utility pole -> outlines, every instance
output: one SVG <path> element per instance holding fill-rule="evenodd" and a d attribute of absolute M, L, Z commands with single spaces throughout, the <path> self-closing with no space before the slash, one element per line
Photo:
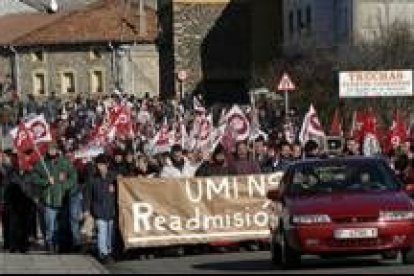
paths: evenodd
<path fill-rule="evenodd" d="M 139 25 L 140 23 L 139 29 L 139 33 L 141 37 L 146 35 L 147 31 L 146 20 L 145 3 L 145 0 L 139 0 Z"/>

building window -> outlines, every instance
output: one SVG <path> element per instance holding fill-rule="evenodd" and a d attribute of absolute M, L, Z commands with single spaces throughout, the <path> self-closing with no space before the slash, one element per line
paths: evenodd
<path fill-rule="evenodd" d="M 345 7 L 344 10 L 344 33 L 347 34 L 348 34 L 350 28 L 349 24 L 349 20 L 348 7 Z"/>
<path fill-rule="evenodd" d="M 63 94 L 71 94 L 76 92 L 76 85 L 75 76 L 74 72 L 65 72 L 61 74 L 62 93 Z"/>
<path fill-rule="evenodd" d="M 308 31 L 311 31 L 312 29 L 312 12 L 311 7 L 309 4 L 306 8 L 306 27 Z"/>
<path fill-rule="evenodd" d="M 294 34 L 294 13 L 295 12 L 291 11 L 289 13 L 289 32 L 291 36 Z"/>
<path fill-rule="evenodd" d="M 303 10 L 299 9 L 297 11 L 297 29 L 299 33 L 300 33 L 303 27 L 302 15 L 302 11 Z"/>
<path fill-rule="evenodd" d="M 44 52 L 41 50 L 36 50 L 38 51 L 34 51 L 31 56 L 32 56 L 32 61 L 35 62 L 44 62 L 45 58 L 44 56 Z"/>
<path fill-rule="evenodd" d="M 101 52 L 97 49 L 92 49 L 89 54 L 90 54 L 90 59 L 93 60 L 101 60 L 103 57 Z"/>
<path fill-rule="evenodd" d="M 104 93 L 105 86 L 104 83 L 104 71 L 102 70 L 94 70 L 92 71 L 91 72 L 90 77 L 91 93 Z"/>
<path fill-rule="evenodd" d="M 35 72 L 33 76 L 33 83 L 34 95 L 40 96 L 44 96 L 47 95 L 46 84 L 46 77 L 45 73 L 41 72 Z"/>

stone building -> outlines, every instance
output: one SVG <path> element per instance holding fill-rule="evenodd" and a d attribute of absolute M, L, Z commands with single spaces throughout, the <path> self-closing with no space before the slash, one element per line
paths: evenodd
<path fill-rule="evenodd" d="M 26 13 L 7 15 L 0 18 L 0 83 L 6 81 L 10 75 L 15 89 L 23 94 L 32 94 L 40 98 L 48 96 L 52 92 L 61 97 L 74 97 L 80 94 L 99 95 L 110 92 L 117 88 L 129 93 L 135 93 L 142 96 L 146 91 L 157 96 L 159 92 L 159 56 L 157 46 L 158 27 L 156 11 L 150 8 L 145 8 L 144 19 L 140 20 L 139 8 L 133 3 L 129 2 L 123 3 L 110 0 L 103 0 L 79 9 L 48 14 L 44 13 Z M 142 21 L 146 24 L 141 26 Z"/>
<path fill-rule="evenodd" d="M 206 100 L 211 103 L 215 101 L 235 102 L 240 101 L 249 101 L 247 91 L 256 85 L 255 77 L 268 68 L 272 60 L 279 52 L 282 40 L 282 25 L 283 21 L 281 1 L 267 0 L 160 0 L 158 6 L 162 30 L 160 40 L 162 90 L 165 94 L 176 95 L 181 92 L 181 84 L 177 79 L 177 73 L 181 70 L 185 70 L 188 74 L 188 78 L 183 85 L 184 93 L 203 92 Z"/>
<path fill-rule="evenodd" d="M 311 0 L 284 0 L 284 44 L 286 50 L 303 47 L 314 46 L 322 48 L 329 48 L 335 46 L 345 46 L 351 43 L 356 43 L 362 39 L 371 39 L 377 37 L 383 28 L 391 25 L 395 22 L 407 22 L 414 30 L 414 1 L 410 0 L 395 0 L 391 1 L 377 0 L 333 0 L 329 1 Z"/>

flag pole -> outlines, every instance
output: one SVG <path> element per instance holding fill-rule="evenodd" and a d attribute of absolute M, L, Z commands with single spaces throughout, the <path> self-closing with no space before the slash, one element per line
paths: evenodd
<path fill-rule="evenodd" d="M 0 133 L 1 137 L 0 135 L 1 139 L 1 151 L 4 152 L 4 147 L 5 149 L 4 144 L 4 132 L 3 125 L 1 122 L 0 126 L 0 130 L 1 134 Z"/>
<path fill-rule="evenodd" d="M 53 178 L 52 177 L 50 171 L 47 166 L 44 159 L 39 150 L 36 143 L 34 143 L 34 147 L 35 151 L 38 155 L 43 168 L 45 171 L 49 179 Z"/>

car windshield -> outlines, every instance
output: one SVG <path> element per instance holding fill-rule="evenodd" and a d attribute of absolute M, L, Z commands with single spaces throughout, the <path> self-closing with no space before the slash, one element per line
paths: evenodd
<path fill-rule="evenodd" d="M 346 162 L 334 164 L 306 164 L 298 166 L 293 170 L 291 185 L 288 186 L 288 194 L 301 196 L 302 195 L 325 193 L 358 192 L 387 191 L 394 191 L 400 189 L 400 184 L 391 171 L 386 165 L 380 162 Z"/>

